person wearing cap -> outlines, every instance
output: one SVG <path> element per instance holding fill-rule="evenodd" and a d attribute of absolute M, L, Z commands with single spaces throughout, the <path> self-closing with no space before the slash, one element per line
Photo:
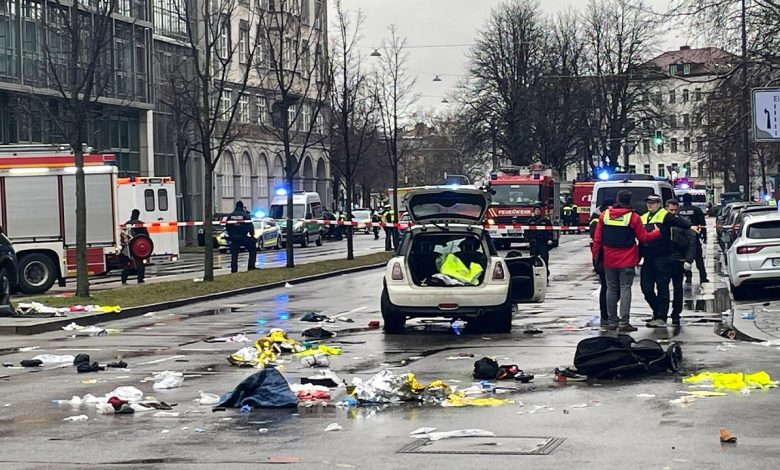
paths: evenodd
<path fill-rule="evenodd" d="M 135 227 L 144 224 L 140 219 L 140 210 L 133 209 L 129 220 L 125 222 L 126 228 L 122 234 L 122 247 L 121 258 L 124 266 L 121 275 L 121 284 L 126 285 L 134 266 L 137 274 L 137 281 L 140 285 L 145 282 L 145 264 L 146 260 L 135 256 L 130 251 L 130 240 L 137 235 L 144 235 L 148 237 L 149 233 L 147 227 Z"/>
<path fill-rule="evenodd" d="M 689 220 L 668 212 L 662 205 L 662 197 L 656 194 L 651 194 L 645 200 L 648 211 L 640 217 L 646 230 L 660 229 L 661 235 L 651 242 L 643 242 L 640 247 L 640 254 L 644 259 L 640 273 L 640 286 L 645 299 L 652 310 L 654 316 L 646 325 L 652 328 L 662 328 L 667 326 L 667 319 L 671 301 L 669 288 L 677 262 L 675 258 L 671 237 L 671 228 L 675 227 L 687 230 L 692 229 Z"/>
<path fill-rule="evenodd" d="M 619 331 L 628 332 L 638 330 L 630 324 L 630 312 L 635 268 L 639 263 L 639 248 L 636 242 L 647 243 L 660 236 L 660 231 L 654 229 L 651 233 L 646 230 L 639 215 L 635 213 L 631 205 L 632 193 L 627 190 L 620 190 L 617 195 L 617 203 L 603 211 L 599 217 L 594 233 L 592 252 L 594 268 L 603 267 L 605 274 L 607 289 L 607 298 L 608 324 L 605 329 L 609 331 Z M 618 313 L 618 301 L 620 306 Z"/>
<path fill-rule="evenodd" d="M 692 196 L 689 192 L 682 195 L 682 204 L 679 208 L 679 215 L 688 219 L 692 225 L 700 227 L 699 235 L 696 239 L 697 250 L 695 258 L 696 267 L 698 271 L 701 284 L 709 282 L 703 258 L 703 252 L 702 241 L 706 242 L 707 235 L 706 228 L 706 219 L 703 211 L 692 203 Z M 686 284 L 690 284 L 692 279 L 692 273 L 689 269 L 684 275 Z"/>
<path fill-rule="evenodd" d="M 226 232 L 229 239 L 229 245 L 231 256 L 231 273 L 236 273 L 238 270 L 238 256 L 241 248 L 246 248 L 249 254 L 248 266 L 248 270 L 255 270 L 257 251 L 257 242 L 254 236 L 254 227 L 252 223 L 251 215 L 246 211 L 242 201 L 237 201 L 235 205 L 235 210 L 222 220 L 228 222 L 226 228 Z"/>

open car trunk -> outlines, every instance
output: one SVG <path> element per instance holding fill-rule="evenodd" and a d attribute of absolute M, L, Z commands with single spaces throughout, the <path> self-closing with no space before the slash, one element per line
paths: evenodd
<path fill-rule="evenodd" d="M 481 285 L 484 280 L 489 257 L 486 253 L 482 240 L 477 234 L 436 232 L 437 233 L 421 233 L 412 238 L 409 252 L 406 257 L 410 274 L 414 283 L 419 286 L 452 287 L 469 287 L 474 285 L 452 278 L 441 273 L 441 265 L 447 255 L 451 253 L 468 268 L 475 264 L 481 267 L 481 272 L 476 278 L 476 285 Z"/>

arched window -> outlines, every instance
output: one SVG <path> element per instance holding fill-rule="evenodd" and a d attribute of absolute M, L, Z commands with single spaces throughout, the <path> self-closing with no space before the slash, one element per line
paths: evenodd
<path fill-rule="evenodd" d="M 248 153 L 244 153 L 241 160 L 240 173 L 240 193 L 242 198 L 252 198 L 252 185 L 251 181 L 252 175 L 252 166 L 250 157 Z"/>
<path fill-rule="evenodd" d="M 259 158 L 258 165 L 258 180 L 257 184 L 258 188 L 258 198 L 264 198 L 268 197 L 268 165 L 266 156 L 262 153 Z"/>
<path fill-rule="evenodd" d="M 234 189 L 234 164 L 232 156 L 230 153 L 225 153 L 222 157 L 222 194 L 223 198 L 233 198 L 235 194 Z"/>

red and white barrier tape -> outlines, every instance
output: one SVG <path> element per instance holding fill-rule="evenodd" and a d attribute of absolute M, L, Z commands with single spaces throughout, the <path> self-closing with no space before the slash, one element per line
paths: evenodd
<path fill-rule="evenodd" d="M 589 227 L 562 225 L 534 225 L 512 224 L 483 224 L 482 227 L 488 228 L 530 230 L 571 231 L 587 231 Z M 328 220 L 323 220 L 311 219 L 309 220 L 299 219 L 305 222 L 316 223 L 329 226 L 333 225 L 363 227 L 384 227 L 407 228 L 414 224 L 408 223 L 359 222 Z M 169 227 L 181 227 L 202 226 L 206 224 L 202 221 L 195 221 L 181 222 L 171 221 L 169 222 L 157 222 L 127 225 L 121 225 L 121 228 L 146 228 Z M 253 221 L 232 220 L 227 221 L 218 221 L 212 222 L 212 226 L 220 226 L 249 223 Z"/>

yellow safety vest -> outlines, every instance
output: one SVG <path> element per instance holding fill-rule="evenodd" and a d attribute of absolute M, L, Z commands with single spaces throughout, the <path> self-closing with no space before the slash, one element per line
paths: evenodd
<path fill-rule="evenodd" d="M 627 248 L 635 245 L 635 236 L 630 226 L 630 223 L 633 212 L 628 212 L 620 216 L 614 218 L 610 217 L 609 208 L 603 212 L 602 242 L 605 246 L 617 248 Z"/>
<path fill-rule="evenodd" d="M 441 273 L 470 285 L 478 285 L 479 283 L 478 277 L 483 272 L 483 268 L 477 263 L 471 263 L 468 268 L 456 255 L 449 253 L 446 254 L 441 266 L 440 271 Z"/>
<path fill-rule="evenodd" d="M 641 216 L 642 223 L 647 227 L 649 225 L 659 225 L 663 224 L 663 222 L 667 214 L 667 212 L 664 208 L 660 208 L 651 218 L 649 212 L 647 212 Z M 651 226 L 648 230 L 652 229 Z"/>

